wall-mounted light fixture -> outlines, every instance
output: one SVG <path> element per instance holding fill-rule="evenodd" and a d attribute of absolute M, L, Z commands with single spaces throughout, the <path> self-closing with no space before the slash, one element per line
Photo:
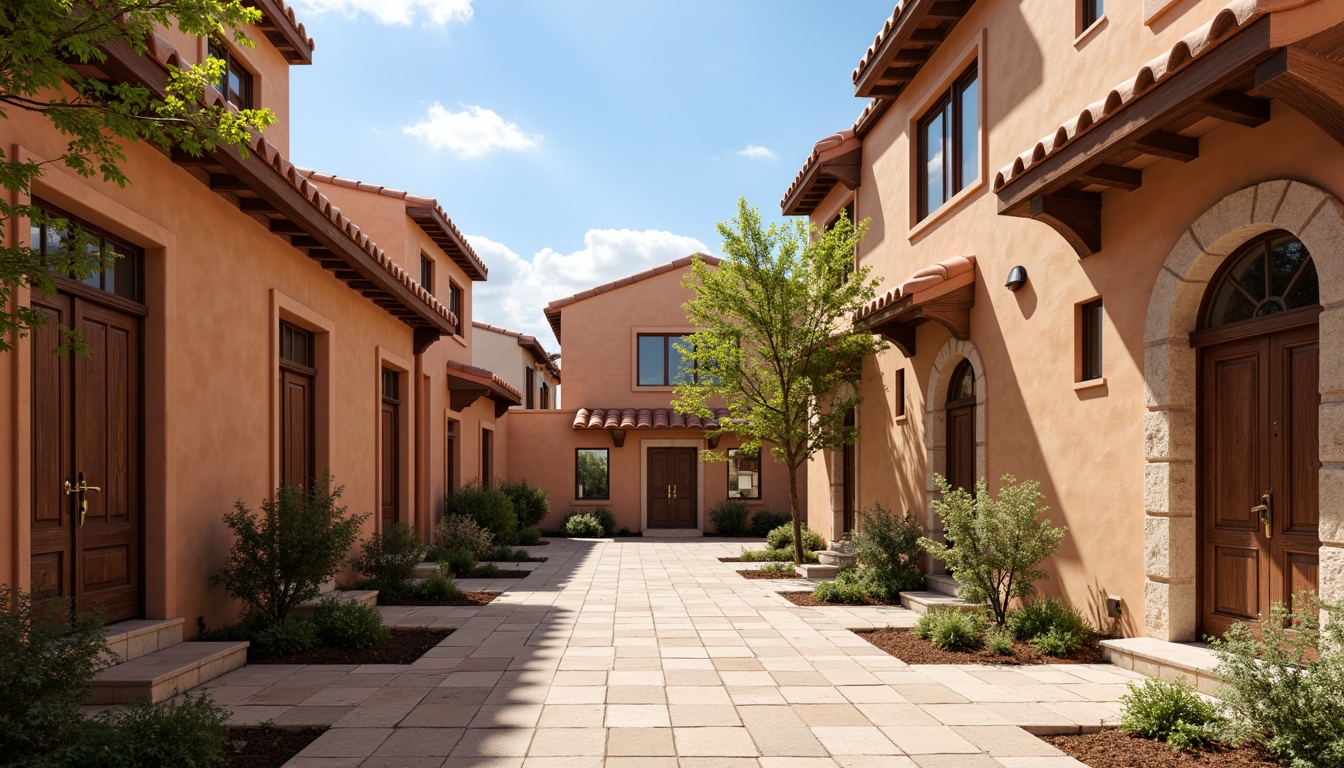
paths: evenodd
<path fill-rule="evenodd" d="M 1012 268 L 1009 273 L 1004 285 L 1011 291 L 1016 292 L 1027 282 L 1027 273 L 1024 267 L 1019 265 Z"/>

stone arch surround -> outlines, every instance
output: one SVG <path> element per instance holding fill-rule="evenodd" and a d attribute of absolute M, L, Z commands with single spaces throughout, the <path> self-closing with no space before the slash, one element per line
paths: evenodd
<path fill-rule="evenodd" d="M 1319 276 L 1322 313 L 1320 317 L 1319 502 L 1321 539 L 1319 585 L 1320 595 L 1332 603 L 1344 600 L 1344 204 L 1322 189 L 1292 180 L 1265 181 L 1228 195 L 1201 215 L 1181 236 L 1156 279 L 1147 313 L 1144 338 L 1145 416 L 1144 627 L 1148 636 L 1171 641 L 1197 640 L 1196 423 L 1196 352 L 1189 344 L 1189 334 L 1197 328 L 1199 308 L 1209 282 L 1228 255 L 1251 238 L 1278 228 L 1298 237 L 1310 251 Z"/>
<path fill-rule="evenodd" d="M 974 372 L 976 400 L 975 413 L 975 477 L 986 478 L 987 456 L 986 423 L 987 383 L 983 359 L 973 341 L 949 338 L 936 355 L 929 377 L 929 383 L 926 392 L 926 426 L 925 433 L 927 454 L 926 467 L 926 530 L 941 532 L 941 526 L 932 509 L 932 502 L 938 495 L 933 477 L 946 474 L 946 399 L 952 376 L 961 360 L 969 361 Z"/>

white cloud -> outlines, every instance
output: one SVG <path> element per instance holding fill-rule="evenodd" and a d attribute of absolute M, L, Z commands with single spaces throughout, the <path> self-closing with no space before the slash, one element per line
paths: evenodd
<path fill-rule="evenodd" d="M 774 159 L 776 156 L 770 149 L 764 146 L 752 144 L 748 144 L 746 147 L 736 153 L 740 156 L 748 158 L 759 159 Z"/>
<path fill-rule="evenodd" d="M 403 129 L 405 133 L 421 139 L 434 148 L 450 150 L 462 158 L 475 158 L 496 150 L 519 151 L 534 148 L 543 137 L 538 134 L 525 133 L 514 123 L 507 121 L 492 110 L 476 106 L 468 106 L 461 112 L 452 112 L 435 102 L 429 109 L 425 118 Z"/>
<path fill-rule="evenodd" d="M 565 255 L 547 247 L 528 261 L 503 244 L 479 235 L 466 236 L 473 248 L 489 267 L 489 279 L 473 287 L 473 319 L 537 336 L 553 352 L 558 346 L 542 310 L 549 302 L 668 262 L 695 252 L 708 252 L 706 246 L 696 239 L 656 230 L 589 230 L 584 237 L 584 248 Z"/>
<path fill-rule="evenodd" d="M 318 15 L 333 11 L 348 18 L 369 15 L 386 25 L 409 25 L 422 17 L 432 24 L 442 26 L 452 22 L 467 22 L 473 15 L 472 0 L 296 0 L 296 4 L 305 12 Z"/>

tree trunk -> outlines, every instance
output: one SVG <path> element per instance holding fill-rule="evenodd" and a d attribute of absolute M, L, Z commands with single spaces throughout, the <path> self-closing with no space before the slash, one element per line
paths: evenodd
<path fill-rule="evenodd" d="M 798 466 L 792 466 L 790 472 L 789 483 L 790 501 L 792 518 L 795 561 L 795 567 L 803 564 L 803 547 L 802 522 L 800 513 L 797 482 L 797 472 Z"/>

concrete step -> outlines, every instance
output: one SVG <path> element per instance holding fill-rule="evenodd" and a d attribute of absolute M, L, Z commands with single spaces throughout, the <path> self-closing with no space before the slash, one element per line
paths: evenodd
<path fill-rule="evenodd" d="M 318 597 L 302 603 L 295 609 L 293 616 L 300 619 L 311 620 L 315 615 L 316 610 L 321 601 L 328 599 L 334 599 L 340 603 L 360 604 L 371 606 L 377 606 L 378 590 L 339 590 L 322 594 Z"/>
<path fill-rule="evenodd" d="M 668 529 L 646 528 L 642 532 L 642 537 L 659 538 L 702 538 L 704 535 L 702 531 L 693 528 L 687 529 Z"/>
<path fill-rule="evenodd" d="M 837 565 L 817 564 L 801 564 L 794 569 L 805 578 L 816 581 L 829 580 L 835 578 L 841 568 Z"/>
<path fill-rule="evenodd" d="M 416 566 L 414 573 L 414 578 L 420 579 L 424 579 L 441 573 L 440 563 L 436 562 L 423 562 Z"/>
<path fill-rule="evenodd" d="M 934 592 L 954 597 L 960 597 L 960 586 L 952 575 L 944 573 L 940 574 L 929 574 L 925 576 L 925 580 L 928 591 Z"/>
<path fill-rule="evenodd" d="M 93 679 L 91 692 L 85 704 L 125 704 L 136 698 L 148 697 L 155 702 L 161 702 L 181 692 L 191 689 L 246 664 L 248 642 L 193 642 L 177 644 L 130 661 L 105 669 Z"/>
<path fill-rule="evenodd" d="M 954 610 L 969 612 L 980 610 L 981 606 L 966 601 L 961 598 L 935 592 L 923 591 L 901 592 L 900 597 L 902 606 L 921 615 L 934 611 L 949 611 Z"/>
<path fill-rule="evenodd" d="M 1213 695 L 1220 681 L 1215 672 L 1217 661 L 1212 651 L 1204 643 L 1174 643 L 1146 637 L 1105 640 L 1100 642 L 1104 658 L 1113 665 L 1149 676 L 1168 680 L 1185 679 L 1191 683 L 1202 693 Z"/>
<path fill-rule="evenodd" d="M 857 559 L 855 554 L 833 550 L 822 550 L 815 553 L 821 565 L 833 565 L 842 568 L 856 564 Z"/>
<path fill-rule="evenodd" d="M 143 619 L 123 621 L 107 626 L 105 630 L 105 638 L 114 663 L 119 664 L 139 658 L 183 642 L 184 619 L 179 617 L 171 619 Z"/>

